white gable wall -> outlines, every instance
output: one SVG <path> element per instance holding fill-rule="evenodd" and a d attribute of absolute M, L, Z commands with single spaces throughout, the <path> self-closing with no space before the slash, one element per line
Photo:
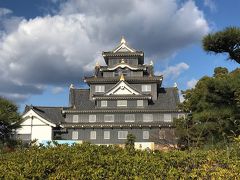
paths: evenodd
<path fill-rule="evenodd" d="M 16 132 L 17 134 L 22 135 L 30 135 L 31 139 L 32 140 L 33 140 L 37 139 L 39 142 L 43 140 L 52 140 L 52 126 L 55 125 L 51 123 L 41 117 L 32 110 L 28 111 L 23 117 L 24 121 L 21 124 L 21 128 L 17 129 Z"/>
<path fill-rule="evenodd" d="M 108 92 L 107 91 L 106 95 L 134 95 L 132 94 L 136 95 L 139 95 L 140 93 L 128 86 L 125 82 L 126 81 L 121 81 L 119 84 Z"/>

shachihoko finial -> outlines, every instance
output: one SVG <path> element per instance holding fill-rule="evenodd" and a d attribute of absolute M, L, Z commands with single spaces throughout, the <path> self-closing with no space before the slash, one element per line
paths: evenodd
<path fill-rule="evenodd" d="M 97 67 L 100 66 L 98 62 L 97 61 L 95 66 Z"/>
<path fill-rule="evenodd" d="M 125 44 L 126 42 L 125 38 L 124 37 L 123 35 L 120 42 L 122 43 L 120 44 Z"/>
<path fill-rule="evenodd" d="M 150 62 L 151 67 L 152 66 L 154 65 L 154 64 L 152 60 Z"/>
<path fill-rule="evenodd" d="M 124 81 L 125 79 L 123 74 L 121 74 L 120 81 Z"/>
<path fill-rule="evenodd" d="M 72 84 L 71 83 L 69 88 L 71 89 L 74 89 L 74 85 Z"/>

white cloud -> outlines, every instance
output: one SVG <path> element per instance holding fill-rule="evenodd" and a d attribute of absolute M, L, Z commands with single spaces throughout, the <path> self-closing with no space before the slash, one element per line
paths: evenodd
<path fill-rule="evenodd" d="M 215 12 L 217 9 L 215 2 L 212 0 L 204 0 L 204 5 L 209 8 L 212 12 Z"/>
<path fill-rule="evenodd" d="M 12 10 L 5 8 L 0 8 L 0 17 L 11 14 L 12 12 Z"/>
<path fill-rule="evenodd" d="M 7 92 L 8 87 L 14 87 L 12 93 L 18 94 L 21 88 L 20 95 L 39 94 L 45 89 L 37 87 L 45 87 L 49 85 L 61 86 L 79 81 L 83 75 L 92 74 L 93 68 L 96 60 L 100 58 L 102 50 L 110 50 L 114 48 L 123 34 L 129 41 L 131 46 L 137 49 L 144 50 L 147 56 L 155 59 L 166 58 L 178 50 L 191 44 L 199 41 L 209 30 L 208 24 L 203 14 L 191 0 L 179 5 L 177 0 L 144 0 L 102 1 L 94 0 L 90 1 L 70 0 L 60 4 L 59 12 L 51 16 L 38 17 L 28 20 L 18 17 L 10 17 L 4 20 L 3 28 L 4 32 L 0 38 L 0 83 L 6 85 L 0 87 L 0 95 Z M 170 75 L 177 76 L 189 67 L 186 63 L 180 63 L 176 68 L 172 67 L 163 73 Z"/>
<path fill-rule="evenodd" d="M 194 88 L 196 84 L 198 81 L 199 80 L 193 79 L 189 80 L 187 83 L 187 87 L 191 89 L 192 88 Z"/>
<path fill-rule="evenodd" d="M 51 91 L 53 94 L 57 94 L 63 92 L 64 90 L 64 88 L 62 87 L 53 87 Z"/>
<path fill-rule="evenodd" d="M 167 67 L 164 71 L 160 72 L 157 72 L 157 74 L 161 74 L 165 77 L 163 78 L 169 78 L 174 79 L 180 76 L 180 74 L 184 72 L 188 69 L 189 69 L 189 65 L 183 62 L 180 63 L 175 65 L 176 66 L 171 66 Z"/>

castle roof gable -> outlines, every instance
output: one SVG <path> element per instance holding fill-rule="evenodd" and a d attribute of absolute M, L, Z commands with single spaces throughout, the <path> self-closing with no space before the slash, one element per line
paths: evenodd
<path fill-rule="evenodd" d="M 119 82 L 103 95 L 142 95 L 142 93 L 138 91 L 129 84 L 124 80 L 123 76 L 122 76 Z"/>

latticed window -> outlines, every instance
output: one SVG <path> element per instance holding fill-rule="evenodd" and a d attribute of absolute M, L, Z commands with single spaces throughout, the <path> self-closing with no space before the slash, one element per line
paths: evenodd
<path fill-rule="evenodd" d="M 143 131 L 143 139 L 149 139 L 149 131 Z"/>
<path fill-rule="evenodd" d="M 110 139 L 110 131 L 104 131 L 104 139 Z"/>
<path fill-rule="evenodd" d="M 92 140 L 96 139 L 96 131 L 90 131 L 90 139 Z"/>
<path fill-rule="evenodd" d="M 101 107 L 107 107 L 107 101 L 103 100 L 102 102 L 101 100 Z"/>
<path fill-rule="evenodd" d="M 151 90 L 151 85 L 147 85 L 149 84 L 145 85 L 142 85 L 142 92 L 150 92 Z"/>
<path fill-rule="evenodd" d="M 96 115 L 89 115 L 89 122 L 96 122 Z"/>
<path fill-rule="evenodd" d="M 95 92 L 105 92 L 105 86 L 103 85 L 96 85 L 95 88 Z"/>
<path fill-rule="evenodd" d="M 114 122 L 114 115 L 112 114 L 106 114 L 108 115 L 104 115 L 104 121 L 107 122 Z"/>
<path fill-rule="evenodd" d="M 153 114 L 143 114 L 143 122 L 152 122 L 153 120 Z"/>
<path fill-rule="evenodd" d="M 125 114 L 125 122 L 134 122 L 135 120 L 135 114 Z"/>
<path fill-rule="evenodd" d="M 143 107 L 143 100 L 137 100 L 137 106 L 139 107 Z"/>
<path fill-rule="evenodd" d="M 127 105 L 127 100 L 117 100 L 117 106 L 120 107 L 126 107 Z"/>
<path fill-rule="evenodd" d="M 73 115 L 73 123 L 77 123 L 79 118 L 79 116 L 77 115 Z"/>
<path fill-rule="evenodd" d="M 72 138 L 73 140 L 77 140 L 78 138 L 78 131 L 72 131 Z"/>
<path fill-rule="evenodd" d="M 171 114 L 164 114 L 164 122 L 171 122 L 172 120 Z"/>
<path fill-rule="evenodd" d="M 128 131 L 118 131 L 118 139 L 127 139 Z"/>

